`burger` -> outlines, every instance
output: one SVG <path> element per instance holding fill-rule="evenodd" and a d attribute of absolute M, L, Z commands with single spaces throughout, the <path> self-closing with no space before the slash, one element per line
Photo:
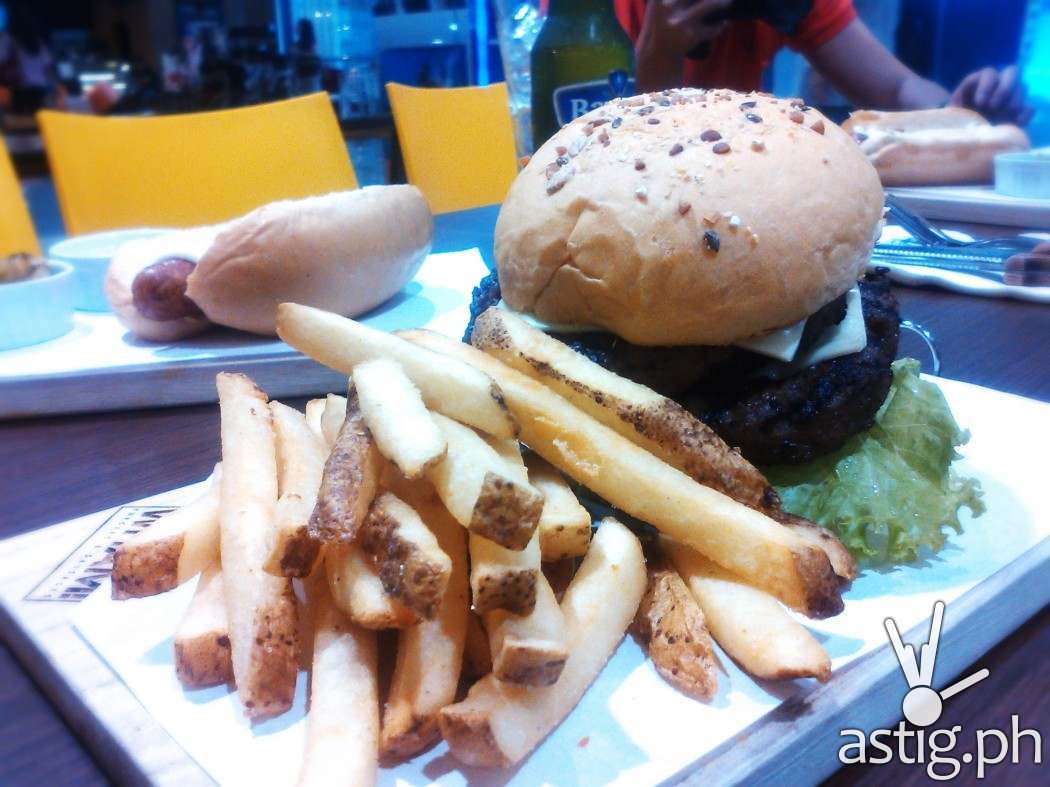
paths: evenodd
<path fill-rule="evenodd" d="M 882 224 L 884 197 L 878 174 L 849 134 L 802 102 L 761 94 L 681 89 L 616 100 L 594 110 L 561 129 L 537 151 L 514 182 L 499 215 L 495 233 L 496 272 L 475 291 L 474 315 L 495 304 L 520 314 L 601 365 L 677 400 L 755 464 L 804 463 L 841 447 L 852 436 L 871 427 L 890 390 L 900 328 L 897 305 L 883 273 L 864 274 Z"/>
<path fill-rule="evenodd" d="M 853 137 L 801 101 L 752 93 L 680 89 L 614 100 L 565 126 L 541 147 L 517 176 L 502 207 L 495 230 L 496 271 L 475 290 L 472 318 L 493 307 L 509 309 L 614 372 L 654 389 L 684 406 L 765 474 L 786 517 L 801 516 L 832 529 L 855 556 L 868 563 L 909 562 L 941 548 L 948 529 L 961 529 L 960 507 L 983 511 L 978 483 L 954 473 L 955 448 L 966 440 L 938 386 L 921 378 L 917 360 L 896 358 L 900 323 L 898 308 L 884 271 L 866 271 L 883 221 L 884 197 L 878 174 Z"/>

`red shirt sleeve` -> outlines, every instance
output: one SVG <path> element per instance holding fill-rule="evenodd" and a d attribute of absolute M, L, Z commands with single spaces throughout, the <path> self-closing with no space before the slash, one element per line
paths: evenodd
<path fill-rule="evenodd" d="M 803 20 L 796 35 L 787 39 L 788 46 L 803 53 L 809 53 L 817 49 L 834 38 L 857 17 L 852 0 L 815 0 L 811 11 Z"/>
<path fill-rule="evenodd" d="M 630 38 L 632 42 L 637 42 L 641 29 L 645 13 L 645 0 L 614 0 L 614 7 L 616 15 L 621 25 Z"/>

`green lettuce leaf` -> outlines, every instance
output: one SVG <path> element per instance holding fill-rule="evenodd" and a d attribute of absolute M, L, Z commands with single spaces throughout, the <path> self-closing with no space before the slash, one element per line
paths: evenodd
<path fill-rule="evenodd" d="M 956 447 L 965 443 L 970 435 L 959 428 L 939 387 L 919 377 L 920 363 L 912 358 L 893 363 L 893 384 L 872 428 L 853 437 L 840 450 L 806 464 L 764 468 L 767 476 L 780 493 L 786 510 L 822 524 L 838 534 L 852 554 L 869 566 L 915 561 L 923 547 L 936 552 L 944 543 L 946 527 L 961 533 L 959 510 L 965 505 L 976 517 L 985 510 L 977 480 L 957 477 L 950 465 L 957 457 Z"/>

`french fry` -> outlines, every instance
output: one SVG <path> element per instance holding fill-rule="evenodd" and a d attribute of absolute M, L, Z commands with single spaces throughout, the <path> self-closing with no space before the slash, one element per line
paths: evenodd
<path fill-rule="evenodd" d="M 488 674 L 493 670 L 492 657 L 488 636 L 483 626 L 482 620 L 477 614 L 471 613 L 469 618 L 466 639 L 464 649 L 464 673 L 468 676 L 476 679 Z"/>
<path fill-rule="evenodd" d="M 324 562 L 331 593 L 336 604 L 356 624 L 371 629 L 404 628 L 418 623 L 421 619 L 418 614 L 387 594 L 377 571 L 370 558 L 364 554 L 359 544 L 333 544 L 326 547 Z"/>
<path fill-rule="evenodd" d="M 441 731 L 455 757 L 469 766 L 509 767 L 519 762 L 571 712 L 616 648 L 634 616 L 646 586 L 645 564 L 639 540 L 621 523 L 607 518 L 599 527 L 588 552 L 560 607 L 565 619 L 566 642 L 569 655 L 558 681 L 550 687 L 521 687 L 499 681 L 492 674 L 475 683 L 464 701 L 443 708 L 439 718 Z"/>
<path fill-rule="evenodd" d="M 232 652 L 233 671 L 239 695 L 249 718 L 260 719 L 280 714 L 291 706 L 297 674 L 296 606 L 290 580 L 265 573 L 262 568 L 268 556 L 269 538 L 277 501 L 277 465 L 275 439 L 266 397 L 245 375 L 222 373 L 216 376 L 220 407 L 223 463 L 220 505 L 221 561 Z"/>
<path fill-rule="evenodd" d="M 174 655 L 176 675 L 183 686 L 188 689 L 195 689 L 230 683 L 233 679 L 231 648 L 221 570 L 217 560 L 202 571 L 192 599 L 177 629 L 174 638 Z"/>
<path fill-rule="evenodd" d="M 334 445 L 346 419 L 347 409 L 347 398 L 334 394 L 328 394 L 325 400 L 325 404 L 320 417 L 320 427 L 323 438 L 324 444 L 330 448 Z"/>
<path fill-rule="evenodd" d="M 658 555 L 651 556 L 648 562 L 648 584 L 632 628 L 645 646 L 657 672 L 669 683 L 685 694 L 701 701 L 710 701 L 717 689 L 717 665 L 710 634 L 705 623 L 703 612 L 678 573 Z"/>
<path fill-rule="evenodd" d="M 428 408 L 498 437 L 514 437 L 516 427 L 504 404 L 498 387 L 483 374 L 463 364 L 445 361 L 390 334 L 334 314 L 298 304 L 283 303 L 277 309 L 277 332 L 284 341 L 328 367 L 351 375 L 358 364 L 378 358 L 386 358 L 397 362 L 420 391 Z"/>
<path fill-rule="evenodd" d="M 830 678 L 831 666 L 829 656 L 812 634 L 791 617 L 775 598 L 751 586 L 687 546 L 662 537 L 661 546 L 701 607 L 708 626 L 717 643 L 749 673 L 759 678 L 773 680 L 813 677 L 823 682 Z"/>
<path fill-rule="evenodd" d="M 321 443 L 327 448 L 327 442 L 323 434 L 322 427 L 322 418 L 327 403 L 327 399 L 312 399 L 307 402 L 305 406 L 305 417 L 310 428 Z"/>
<path fill-rule="evenodd" d="M 549 686 L 557 681 L 568 657 L 565 621 L 554 592 L 541 572 L 535 584 L 535 606 L 529 614 L 517 615 L 500 610 L 484 614 L 485 626 L 488 631 L 494 676 L 501 681 L 530 686 Z"/>
<path fill-rule="evenodd" d="M 827 555 L 834 571 L 847 585 L 857 578 L 859 572 L 858 565 L 855 559 L 839 538 L 827 529 L 809 520 L 782 511 L 775 514 L 775 518 L 804 540 L 822 549 Z"/>
<path fill-rule="evenodd" d="M 315 608 L 315 625 L 313 658 L 310 681 L 310 704 L 306 722 L 306 746 L 298 783 L 302 787 L 323 787 L 339 785 L 372 785 L 376 781 L 378 762 L 379 714 L 376 634 L 349 621 L 332 601 L 326 582 L 321 579 L 311 583 L 310 602 Z"/>
<path fill-rule="evenodd" d="M 469 544 L 471 568 L 470 577 L 473 605 L 477 612 L 482 613 L 500 609 L 522 615 L 531 613 L 536 603 L 537 583 L 541 575 L 539 537 L 538 531 L 533 536 L 524 550 L 516 551 L 505 548 L 483 537 L 471 534 Z"/>
<path fill-rule="evenodd" d="M 745 504 L 768 512 L 779 507 L 779 498 L 763 474 L 725 443 L 713 430 L 675 402 L 645 386 L 626 379 L 604 368 L 504 309 L 491 308 L 477 318 L 471 339 L 472 344 L 520 372 L 547 386 L 595 419 L 704 485 L 715 489 Z"/>
<path fill-rule="evenodd" d="M 543 561 L 547 562 L 582 556 L 586 553 L 591 537 L 591 515 L 579 502 L 562 475 L 547 462 L 535 453 L 529 452 L 525 459 L 529 480 L 544 496 L 544 504 L 538 525 L 540 549 Z"/>
<path fill-rule="evenodd" d="M 414 509 L 391 492 L 385 492 L 376 498 L 361 529 L 360 542 L 363 551 L 370 556 L 387 593 L 425 619 L 433 619 L 437 613 L 448 584 L 452 566 L 450 557 L 442 550 L 434 536 Z"/>
<path fill-rule="evenodd" d="M 836 614 L 842 609 L 841 584 L 825 552 L 767 516 L 697 482 L 574 407 L 562 397 L 497 360 L 469 346 L 427 331 L 402 332 L 408 339 L 470 363 L 498 381 L 507 403 L 521 426 L 521 439 L 550 463 L 621 510 L 698 549 L 718 563 L 805 614 L 818 618 Z"/>
<path fill-rule="evenodd" d="M 813 545 L 826 552 L 834 570 L 847 584 L 857 576 L 857 566 L 842 543 L 830 531 L 781 510 L 779 496 L 762 473 L 723 441 L 712 429 L 672 400 L 604 368 L 506 310 L 493 307 L 478 317 L 471 339 L 473 345 L 560 394 L 581 410 L 703 485 L 712 488 L 787 525 Z"/>
<path fill-rule="evenodd" d="M 470 611 L 467 570 L 466 532 L 429 490 L 407 498 L 436 537 L 441 548 L 451 559 L 452 569 L 447 588 L 435 618 L 404 629 L 399 634 L 396 661 L 389 694 L 384 709 L 379 751 L 385 759 L 411 757 L 432 745 L 440 736 L 437 720 L 440 709 L 454 700 L 461 672 Z"/>
<path fill-rule="evenodd" d="M 149 596 L 168 591 L 198 574 L 219 556 L 219 495 L 221 468 L 217 464 L 206 490 L 200 497 L 164 516 L 117 547 L 113 557 L 112 580 L 112 598 L 119 599 Z"/>
<path fill-rule="evenodd" d="M 427 471 L 427 476 L 450 513 L 474 534 L 480 535 L 509 549 L 523 550 L 529 542 L 537 525 L 543 506 L 543 496 L 528 483 L 525 470 L 502 456 L 487 442 L 468 427 L 436 413 L 432 416 L 446 439 L 447 449 L 445 457 Z"/>
<path fill-rule="evenodd" d="M 308 528 L 309 520 L 315 505 L 325 462 L 326 449 L 310 428 L 303 414 L 274 400 L 270 405 L 277 442 L 279 498 L 277 502 L 275 525 L 273 529 L 273 542 L 264 569 L 277 576 L 306 577 L 312 572 L 319 554 L 320 542 L 309 535 Z"/>
<path fill-rule="evenodd" d="M 356 396 L 352 393 L 345 407 L 345 417 L 331 445 L 331 451 L 325 463 L 314 509 L 310 519 L 308 531 L 313 539 L 327 543 L 338 542 L 349 543 L 355 539 L 377 492 L 381 463 L 381 458 L 357 405 Z M 330 397 L 322 422 L 323 430 L 327 437 L 332 431 L 326 424 L 334 420 L 328 416 L 330 411 L 338 412 L 342 403 Z"/>
<path fill-rule="evenodd" d="M 527 481 L 527 471 L 523 459 L 521 446 L 516 438 L 498 438 L 481 434 L 480 437 L 493 448 L 496 453 L 506 462 L 508 468 L 512 468 L 518 479 Z"/>
<path fill-rule="evenodd" d="M 416 478 L 445 455 L 446 441 L 424 404 L 420 393 L 397 363 L 382 358 L 358 364 L 355 368 L 353 380 L 362 414 L 381 454 L 391 461 L 406 478 Z"/>

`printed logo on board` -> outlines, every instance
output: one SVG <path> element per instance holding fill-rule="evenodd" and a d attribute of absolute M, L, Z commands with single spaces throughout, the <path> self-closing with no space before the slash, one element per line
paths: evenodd
<path fill-rule="evenodd" d="M 553 99 L 555 114 L 559 125 L 564 125 L 615 98 L 627 95 L 633 95 L 636 81 L 623 70 L 615 70 L 610 72 L 606 79 L 568 85 L 557 88 L 553 91 Z"/>
<path fill-rule="evenodd" d="M 124 506 L 118 509 L 31 591 L 25 597 L 24 601 L 60 602 L 77 603 L 91 594 L 111 572 L 114 552 L 121 543 L 151 525 L 162 516 L 176 509 L 172 506 Z"/>
<path fill-rule="evenodd" d="M 973 749 L 955 755 L 963 731 L 961 725 L 930 729 L 942 718 L 943 701 L 962 692 L 990 676 L 989 669 L 981 669 L 941 690 L 934 689 L 934 673 L 946 604 L 938 600 L 933 607 L 928 641 L 920 647 L 918 657 L 913 646 L 903 642 L 896 621 L 892 618 L 885 618 L 884 626 L 908 687 L 901 704 L 903 719 L 895 729 L 876 729 L 868 733 L 859 729 L 843 729 L 839 737 L 850 739 L 839 747 L 838 758 L 842 764 L 885 764 L 895 760 L 907 764 L 923 765 L 929 778 L 936 781 L 948 781 L 959 775 L 965 765 L 976 764 L 976 779 L 986 778 L 989 767 L 1008 761 L 1017 765 L 1029 753 L 1031 762 L 1042 764 L 1042 737 L 1038 730 L 1021 728 L 1018 715 L 1012 715 L 1010 733 L 995 729 L 978 729 L 973 739 Z M 1021 745 L 1027 740 L 1031 747 Z"/>

